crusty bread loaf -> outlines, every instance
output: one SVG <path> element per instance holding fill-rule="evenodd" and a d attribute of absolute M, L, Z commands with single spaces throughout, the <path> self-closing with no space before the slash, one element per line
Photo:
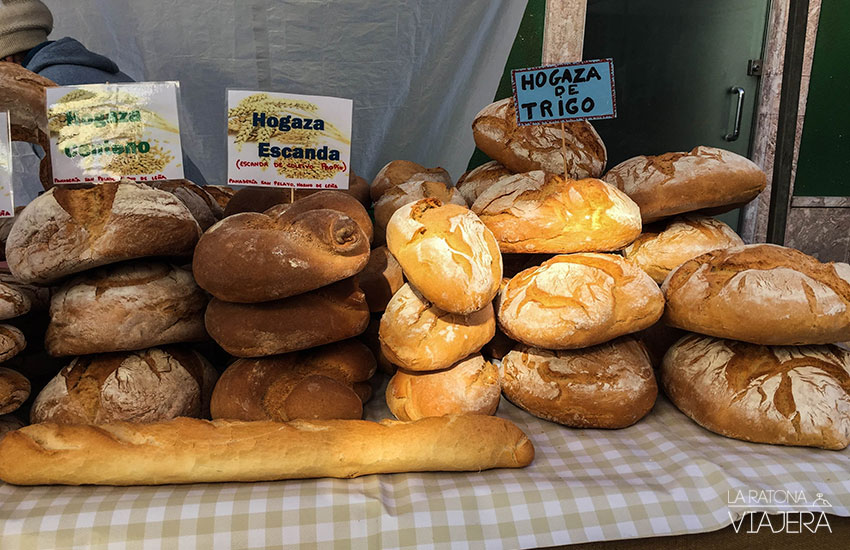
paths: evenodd
<path fill-rule="evenodd" d="M 354 389 L 355 384 L 367 381 L 376 371 L 375 358 L 365 345 L 356 340 L 347 340 L 304 351 L 255 359 L 240 359 L 231 364 L 219 378 L 212 396 L 210 410 L 213 419 L 288 421 L 298 419 L 362 418 L 362 399 Z"/>
<path fill-rule="evenodd" d="M 0 320 L 4 320 L 9 319 L 23 315 L 30 311 L 32 305 L 29 294 L 21 290 L 17 285 L 8 283 L 5 281 L 0 281 Z"/>
<path fill-rule="evenodd" d="M 769 347 L 691 334 L 680 339 L 665 355 L 660 374 L 663 388 L 674 404 L 689 417 L 705 428 L 728 437 L 763 443 L 809 446 L 838 450 L 846 448 L 850 442 L 850 353 L 835 346 L 788 347 Z"/>
<path fill-rule="evenodd" d="M 214 197 L 203 187 L 197 185 L 186 179 L 180 179 L 149 183 L 152 187 L 172 193 L 187 207 L 204 232 L 223 217 L 223 209 Z"/>
<path fill-rule="evenodd" d="M 386 400 L 388 407 L 397 419 L 405 421 L 416 420 L 426 417 L 460 414 L 474 414 L 493 415 L 498 407 L 501 392 L 498 369 L 479 354 L 474 354 L 443 370 L 432 372 L 413 372 L 399 369 L 389 381 L 386 391 Z"/>
<path fill-rule="evenodd" d="M 121 423 L 98 426 L 76 426 L 49 424 L 29 426 L 8 435 L 0 444 L 0 480 L 17 485 L 59 484 L 138 485 L 220 482 L 245 482 L 324 477 L 350 478 L 370 474 L 427 471 L 479 471 L 492 468 L 523 467 L 531 463 L 534 456 L 534 446 L 521 430 L 508 420 L 478 414 L 429 418 L 409 423 L 385 420 L 379 423 L 357 420 L 296 421 L 285 423 L 266 421 L 245 422 L 220 420 L 211 422 L 186 418 L 144 425 Z"/>
<path fill-rule="evenodd" d="M 293 203 L 275 205 L 265 212 L 269 216 L 277 217 L 285 211 L 289 211 L 289 215 L 296 215 L 307 211 L 327 209 L 341 212 L 353 220 L 362 230 L 370 242 L 373 240 L 373 225 L 368 212 L 358 200 L 351 196 L 340 191 L 332 190 L 317 190 L 306 196 L 297 200 Z"/>
<path fill-rule="evenodd" d="M 490 187 L 503 177 L 513 175 L 512 172 L 496 161 L 490 161 L 462 174 L 456 185 L 457 189 L 466 201 L 467 205 L 471 208 L 477 198 L 482 192 Z"/>
<path fill-rule="evenodd" d="M 467 315 L 449 313 L 435 306 L 409 285 L 405 284 L 391 299 L 381 319 L 379 333 L 383 353 L 391 363 L 412 371 L 431 371 L 443 369 L 478 351 L 493 337 L 495 330 L 495 319 L 492 305 L 488 303 L 484 308 Z"/>
<path fill-rule="evenodd" d="M 631 337 L 623 337 L 593 347 L 563 351 L 553 351 L 519 345 L 502 359 L 502 389 L 508 399 L 533 415 L 568 426 L 584 428 L 622 428 L 633 424 L 649 413 L 655 402 L 658 390 L 650 359 L 643 345 Z"/>
<path fill-rule="evenodd" d="M 20 419 L 13 415 L 9 414 L 0 416 L 0 442 L 5 436 L 5 435 L 24 426 L 25 425 Z"/>
<path fill-rule="evenodd" d="M 161 261 L 139 260 L 131 262 L 106 266 L 79 275 L 64 283 L 53 296 L 50 311 L 50 321 L 45 338 L 45 346 L 52 356 L 62 356 L 134 350 L 172 343 L 200 341 L 207 338 L 204 322 L 204 312 L 209 299 L 206 293 L 198 287 L 189 271 Z"/>
<path fill-rule="evenodd" d="M 24 376 L 18 372 L 4 367 L 0 367 L 0 415 L 13 412 L 19 408 L 28 398 L 30 394 L 31 388 L 29 380 Z"/>
<path fill-rule="evenodd" d="M 502 275 L 502 264 L 498 243 L 486 226 L 467 208 L 454 204 L 443 204 L 438 199 L 428 198 L 404 206 L 395 212 L 387 227 L 387 246 L 402 268 L 409 282 L 436 306 L 448 312 L 466 314 L 479 310 L 491 302 L 498 291 Z"/>
<path fill-rule="evenodd" d="M 384 193 L 392 187 L 414 180 L 440 182 L 450 187 L 453 183 L 449 174 L 443 167 L 427 168 L 414 162 L 403 160 L 396 160 L 388 163 L 376 175 L 370 187 L 370 194 L 373 202 L 377 202 Z"/>
<path fill-rule="evenodd" d="M 5 254 L 6 242 L 13 226 L 17 216 L 24 210 L 24 206 L 16 206 L 14 210 L 14 216 L 10 217 L 0 218 L 0 260 L 6 261 Z"/>
<path fill-rule="evenodd" d="M 693 332 L 765 345 L 805 345 L 849 341 L 850 337 L 850 265 L 842 263 L 823 263 L 797 250 L 769 244 L 755 244 L 712 251 L 687 261 L 672 272 L 661 286 L 668 300 L 664 318 L 667 324 Z"/>
<path fill-rule="evenodd" d="M 236 191 L 231 187 L 216 185 L 207 185 L 202 188 L 218 203 L 218 204 L 222 211 L 222 217 L 224 214 L 224 210 Z"/>
<path fill-rule="evenodd" d="M 502 178 L 480 194 L 471 208 L 495 235 L 502 252 L 529 253 L 555 253 L 612 251 L 619 250 L 633 241 L 641 233 L 641 221 L 639 208 L 629 197 L 612 186 L 598 179 L 573 180 L 540 171 L 535 171 Z"/>
<path fill-rule="evenodd" d="M 27 347 L 24 334 L 17 328 L 13 326 L 5 324 L 0 324 L 0 363 L 10 360 Z"/>
<path fill-rule="evenodd" d="M 382 195 L 374 205 L 375 227 L 379 242 L 385 239 L 387 225 L 393 214 L 404 205 L 429 197 L 436 198 L 444 204 L 452 203 L 465 207 L 467 206 L 465 199 L 459 194 L 455 188 L 449 187 L 440 182 L 436 182 L 417 180 L 413 180 L 390 188 Z"/>
<path fill-rule="evenodd" d="M 547 349 L 575 349 L 597 344 L 649 327 L 659 319 L 664 309 L 664 298 L 656 283 L 638 267 L 615 255 L 582 253 L 556 256 L 537 267 L 523 271 L 509 281 L 501 295 L 498 314 L 500 326 L 508 337 L 531 346 Z"/>
<path fill-rule="evenodd" d="M 757 165 L 748 159 L 732 152 L 712 147 L 699 146 L 688 152 L 667 153 L 657 156 L 640 156 L 629 159 L 610 169 L 602 178 L 626 193 L 639 205 L 644 224 L 663 218 L 692 211 L 711 209 L 711 213 L 722 213 L 744 204 L 756 197 L 766 187 L 766 175 Z"/>
<path fill-rule="evenodd" d="M 32 201 L 17 218 L 7 241 L 6 252 L 9 267 L 13 275 L 22 282 L 47 284 L 68 275 L 106 264 L 148 256 L 190 256 L 201 233 L 199 226 L 188 209 L 171 193 L 131 182 L 116 182 L 81 188 L 62 187 L 54 188 Z"/>
<path fill-rule="evenodd" d="M 326 209 L 300 211 L 298 207 L 293 207 L 276 216 L 254 213 L 244 213 L 226 218 L 208 230 L 199 241 L 193 260 L 193 273 L 199 285 L 219 299 L 232 302 L 253 303 L 280 299 L 309 291 L 354 275 L 366 266 L 369 256 L 369 244 L 367 236 L 353 219 L 339 211 Z"/>
<path fill-rule="evenodd" d="M 293 190 L 288 188 L 268 187 L 255 187 L 245 187 L 233 193 L 224 207 L 224 215 L 229 216 L 244 212 L 264 212 L 275 205 L 292 203 L 293 194 L 296 202 L 323 190 L 315 189 L 299 189 Z M 349 182 L 349 189 L 341 189 L 337 191 L 354 198 L 365 207 L 370 205 L 368 183 L 362 178 L 350 171 Z"/>
<path fill-rule="evenodd" d="M 20 294 L 24 297 L 21 301 L 16 297 L 12 297 L 4 307 L 7 314 L 24 309 L 17 304 L 22 303 L 24 304 L 29 303 L 29 307 L 27 311 L 45 311 L 49 309 L 50 301 L 52 293 L 52 287 L 48 287 L 24 283 L 15 278 L 8 270 L 8 268 L 0 267 L 0 283 L 12 289 L 14 294 Z"/>
<path fill-rule="evenodd" d="M 380 312 L 385 310 L 388 302 L 404 283 L 402 268 L 384 245 L 371 250 L 368 264 L 357 276 L 359 284 L 365 295 L 370 312 Z"/>
<path fill-rule="evenodd" d="M 208 417 L 210 396 L 218 376 L 215 370 L 201 355 L 188 347 L 165 346 L 146 350 L 85 356 L 76 358 L 49 382 L 35 399 L 30 416 L 32 422 L 79 423 L 99 423 L 119 421 L 152 422 L 171 419 L 179 416 Z"/>
<path fill-rule="evenodd" d="M 607 152 L 604 144 L 592 125 L 586 121 L 565 122 L 563 131 L 559 124 L 545 125 L 518 126 L 512 98 L 506 98 L 484 107 L 476 116 L 472 124 L 474 140 L 479 149 L 514 173 L 542 170 L 552 174 L 564 174 L 564 156 L 562 152 L 562 134 L 565 142 L 567 153 L 566 164 L 568 177 L 575 179 L 601 177 L 607 161 Z"/>
<path fill-rule="evenodd" d="M 697 256 L 713 250 L 743 245 L 743 240 L 726 224 L 716 219 L 699 215 L 692 214 L 673 218 L 662 224 L 645 227 L 640 236 L 623 251 L 625 258 L 635 263 L 660 284 L 675 267 Z"/>
<path fill-rule="evenodd" d="M 369 310 L 363 293 L 354 280 L 350 278 L 306 293 L 275 301 L 252 304 L 244 304 L 225 302 L 214 298 L 207 308 L 205 320 L 208 333 L 226 352 L 238 357 L 259 357 L 301 350 L 357 336 L 364 331 L 369 321 Z"/>

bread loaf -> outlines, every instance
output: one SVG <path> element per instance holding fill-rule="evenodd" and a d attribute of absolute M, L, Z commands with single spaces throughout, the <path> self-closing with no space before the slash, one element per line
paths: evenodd
<path fill-rule="evenodd" d="M 381 319 L 379 333 L 383 353 L 391 363 L 412 371 L 431 371 L 443 369 L 478 351 L 493 337 L 495 330 L 495 319 L 492 305 L 488 304 L 482 309 L 467 315 L 449 313 L 435 306 L 406 283 L 391 299 Z"/>
<path fill-rule="evenodd" d="M 366 266 L 369 256 L 369 239 L 354 220 L 339 211 L 325 209 L 301 211 L 294 207 L 276 216 L 253 213 L 244 213 L 226 218 L 208 230 L 199 241 L 193 260 L 193 272 L 198 284 L 219 299 L 232 302 L 253 303 L 280 299 L 309 291 L 354 275 Z"/>
<path fill-rule="evenodd" d="M 7 261 L 12 274 L 21 282 L 47 284 L 66 276 L 102 265 L 148 256 L 190 256 L 200 236 L 200 228 L 188 209 L 172 194 L 141 184 L 122 182 L 101 184 L 83 188 L 60 187 L 52 189 L 32 201 L 18 217 L 10 233 L 6 248 Z"/>
<path fill-rule="evenodd" d="M 184 204 L 198 223 L 203 232 L 224 217 L 223 209 L 217 201 L 205 188 L 185 179 L 149 183 L 152 187 L 172 193 Z"/>
<path fill-rule="evenodd" d="M 267 210 L 266 214 L 275 217 L 288 210 L 293 216 L 303 212 L 326 209 L 338 211 L 349 217 L 359 226 L 370 242 L 373 238 L 373 225 L 369 214 L 360 202 L 351 196 L 340 191 L 332 190 L 318 190 L 303 198 L 297 200 L 293 203 L 276 205 Z"/>
<path fill-rule="evenodd" d="M 376 233 L 385 239 L 386 227 L 393 214 L 404 205 L 429 197 L 438 199 L 444 204 L 451 203 L 466 207 L 466 201 L 454 188 L 448 187 L 444 183 L 417 180 L 413 180 L 390 188 L 378 199 L 374 206 Z"/>
<path fill-rule="evenodd" d="M 5 436 L 5 435 L 24 426 L 23 422 L 15 416 L 14 417 L 12 414 L 0 416 L 0 442 Z"/>
<path fill-rule="evenodd" d="M 245 187 L 235 192 L 230 198 L 224 208 L 224 215 L 229 216 L 244 212 L 264 212 L 275 205 L 291 203 L 293 195 L 296 202 L 323 190 L 315 189 L 295 189 L 272 187 L 254 187 Z M 349 182 L 349 189 L 340 189 L 339 192 L 353 197 L 365 207 L 369 207 L 369 187 L 367 182 L 350 171 Z"/>
<path fill-rule="evenodd" d="M 850 442 L 850 353 L 835 346 L 787 347 L 769 347 L 696 335 L 682 337 L 665 355 L 661 370 L 661 383 L 671 400 L 682 412 L 707 429 L 728 437 L 762 443 L 809 446 L 838 450 L 846 448 Z"/>
<path fill-rule="evenodd" d="M 713 250 L 743 245 L 743 241 L 727 224 L 712 218 L 693 214 L 673 218 L 663 224 L 645 227 L 640 236 L 623 251 L 625 258 L 635 263 L 660 284 L 673 269 L 684 262 L 702 254 Z"/>
<path fill-rule="evenodd" d="M 371 251 L 368 264 L 357 276 L 359 284 L 365 295 L 370 312 L 380 312 L 385 310 L 388 302 L 404 283 L 403 274 L 401 267 L 396 260 L 385 246 L 375 248 Z"/>
<path fill-rule="evenodd" d="M 585 253 L 555 256 L 538 267 L 523 271 L 509 281 L 502 292 L 498 314 L 500 326 L 507 336 L 528 345 L 545 349 L 576 349 L 598 344 L 649 327 L 659 319 L 664 309 L 664 298 L 654 281 L 636 266 L 615 255 Z"/>
<path fill-rule="evenodd" d="M 647 352 L 638 341 L 630 337 L 624 337 L 606 343 L 588 348 L 564 351 L 551 351 L 519 345 L 502 359 L 502 388 L 506 397 L 515 404 L 536 416 L 568 426 L 584 428 L 622 428 L 633 424 L 645 416 L 653 408 L 657 395 L 657 385 Z"/>
<path fill-rule="evenodd" d="M 452 185 L 451 177 L 445 169 L 438 167 L 429 169 L 414 162 L 403 160 L 395 160 L 385 165 L 374 178 L 370 188 L 371 197 L 373 202 L 377 202 L 384 193 L 392 187 L 414 180 L 440 182 L 448 186 Z"/>
<path fill-rule="evenodd" d="M 31 388 L 29 380 L 24 376 L 18 372 L 4 367 L 0 367 L 0 415 L 4 415 L 15 411 L 27 400 L 30 394 Z"/>
<path fill-rule="evenodd" d="M 50 321 L 45 338 L 45 347 L 54 356 L 80 355 L 118 351 L 136 350 L 171 343 L 201 341 L 207 337 L 204 322 L 204 313 L 209 297 L 198 287 L 189 271 L 160 261 L 139 260 L 132 262 L 106 266 L 81 274 L 64 283 L 53 296 L 50 311 Z"/>
<path fill-rule="evenodd" d="M 842 263 L 823 263 L 797 250 L 768 244 L 755 244 L 713 251 L 687 261 L 671 273 L 662 286 L 668 302 L 664 319 L 667 324 L 693 332 L 765 345 L 805 345 L 849 341 L 850 337 L 850 265 Z"/>
<path fill-rule="evenodd" d="M 407 421 L 420 419 L 425 417 L 461 414 L 472 414 L 493 415 L 498 407 L 501 391 L 498 371 L 496 367 L 487 361 L 479 354 L 474 354 L 443 370 L 431 372 L 412 372 L 399 369 L 389 381 L 386 392 L 386 401 L 391 412 L 400 420 Z"/>
<path fill-rule="evenodd" d="M 5 320 L 23 315 L 30 311 L 31 307 L 30 295 L 24 292 L 16 285 L 8 283 L 5 281 L 0 281 L 0 320 Z"/>
<path fill-rule="evenodd" d="M 496 161 L 490 161 L 463 174 L 459 179 L 456 186 L 458 190 L 465 200 L 470 209 L 477 198 L 482 192 L 490 187 L 503 177 L 513 175 L 513 173 Z"/>
<path fill-rule="evenodd" d="M 375 358 L 366 346 L 356 340 L 347 340 L 318 348 L 282 355 L 253 359 L 240 359 L 230 365 L 221 376 L 212 395 L 210 411 L 213 419 L 256 420 L 286 421 L 300 419 L 362 418 L 362 402 L 354 388 L 355 384 L 368 381 L 376 370 Z"/>
<path fill-rule="evenodd" d="M 222 218 L 224 214 L 224 210 L 236 191 L 231 187 L 216 185 L 207 185 L 202 188 L 217 202 L 217 203 L 222 210 Z"/>
<path fill-rule="evenodd" d="M 641 232 L 640 210 L 625 194 L 602 181 L 594 179 L 572 180 L 538 171 L 503 178 L 480 194 L 471 208 L 495 235 L 502 253 L 559 253 L 605 251 L 619 250 L 633 241 Z"/>
<path fill-rule="evenodd" d="M 12 217 L 0 218 L 0 260 L 5 261 L 5 253 L 6 243 L 17 216 L 23 211 L 24 207 L 22 206 L 16 206 L 14 210 L 14 216 Z"/>
<path fill-rule="evenodd" d="M 10 287 L 12 296 L 3 307 L 5 314 L 12 314 L 27 309 L 22 315 L 30 311 L 45 311 L 49 308 L 52 291 L 52 287 L 47 287 L 30 284 L 22 283 L 11 274 L 7 268 L 0 267 L 0 286 Z M 19 299 L 16 295 L 20 294 L 22 298 Z M 29 304 L 29 309 L 25 307 L 27 303 Z M 25 306 L 21 307 L 21 303 Z M 11 318 L 18 315 L 13 315 Z"/>
<path fill-rule="evenodd" d="M 0 324 L 0 363 L 10 360 L 27 347 L 24 334 L 17 328 L 13 326 L 4 324 Z"/>
<path fill-rule="evenodd" d="M 253 304 L 242 304 L 226 302 L 214 298 L 208 306 L 205 317 L 207 331 L 214 340 L 230 354 L 239 357 L 258 357 L 292 352 L 354 337 L 363 332 L 369 321 L 369 310 L 363 293 L 352 278 L 338 282 L 306 293 L 280 300 Z"/>
<path fill-rule="evenodd" d="M 466 208 L 455 204 L 443 204 L 437 199 L 429 198 L 405 205 L 394 213 L 387 227 L 387 246 L 402 268 L 409 282 L 433 304 L 447 312 L 466 314 L 479 310 L 490 303 L 498 291 L 502 273 L 502 264 L 498 244 L 492 234 L 478 218 Z"/>
<path fill-rule="evenodd" d="M 565 142 L 567 151 L 566 165 L 567 169 L 566 176 L 573 179 L 598 178 L 603 174 L 607 159 L 607 152 L 604 144 L 592 125 L 587 121 L 565 122 L 563 133 L 559 124 L 548 125 L 518 126 L 512 98 L 507 98 L 488 105 L 477 114 L 472 125 L 474 140 L 479 149 L 514 173 L 542 170 L 552 174 L 564 174 L 565 159 L 562 150 L 562 135 Z"/>
<path fill-rule="evenodd" d="M 0 480 L 17 485 L 61 484 L 70 485 L 152 485 L 182 483 L 245 482 L 324 477 L 350 478 L 369 474 L 427 471 L 480 471 L 484 469 L 528 466 L 534 458 L 534 446 L 521 430 L 508 420 L 476 414 L 425 419 L 409 423 L 386 420 L 380 423 L 356 420 L 293 421 L 288 423 L 227 421 L 221 420 L 211 422 L 186 418 L 144 425 L 121 423 L 100 426 L 34 425 L 10 434 L 0 443 Z"/>
<path fill-rule="evenodd" d="M 693 211 L 711 209 L 711 213 L 721 213 L 745 204 L 757 196 L 766 187 L 766 175 L 757 165 L 748 159 L 732 152 L 712 147 L 698 146 L 688 153 L 681 152 L 667 153 L 657 156 L 640 156 L 629 159 L 610 169 L 602 179 L 623 191 L 639 205 L 644 223 L 649 223 L 662 218 Z"/>
<path fill-rule="evenodd" d="M 217 377 L 216 371 L 201 355 L 189 348 L 173 346 L 137 351 L 95 355 L 76 358 L 49 382 L 36 398 L 31 411 L 31 422 L 78 423 L 99 423 L 119 421 L 154 422 L 182 416 L 208 416 L 209 399 Z"/>

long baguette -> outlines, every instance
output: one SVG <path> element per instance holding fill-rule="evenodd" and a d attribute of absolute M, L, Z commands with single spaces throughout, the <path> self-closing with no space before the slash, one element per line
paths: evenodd
<path fill-rule="evenodd" d="M 533 460 L 533 445 L 521 430 L 509 421 L 496 417 L 469 415 L 426 418 L 413 422 L 341 420 L 276 422 L 206 421 L 182 417 L 166 422 L 146 424 L 119 423 L 100 425 L 35 424 L 8 434 L 0 443 L 0 480 L 17 485 L 149 485 L 216 482 L 244 482 L 323 477 L 351 478 L 368 474 L 425 471 L 478 471 L 491 468 L 524 467 Z"/>

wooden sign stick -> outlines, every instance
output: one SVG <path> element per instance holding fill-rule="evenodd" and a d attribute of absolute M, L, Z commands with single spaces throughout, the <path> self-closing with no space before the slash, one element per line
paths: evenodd
<path fill-rule="evenodd" d="M 294 188 L 290 188 L 290 203 L 294 203 L 295 201 L 295 190 Z"/>

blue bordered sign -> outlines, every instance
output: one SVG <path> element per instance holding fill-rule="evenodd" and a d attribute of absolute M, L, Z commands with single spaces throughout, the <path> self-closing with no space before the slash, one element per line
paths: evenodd
<path fill-rule="evenodd" d="M 590 120 L 616 117 L 616 104 L 614 82 L 613 59 L 605 59 L 512 70 L 512 84 L 518 125 L 536 125 L 578 120 Z"/>

